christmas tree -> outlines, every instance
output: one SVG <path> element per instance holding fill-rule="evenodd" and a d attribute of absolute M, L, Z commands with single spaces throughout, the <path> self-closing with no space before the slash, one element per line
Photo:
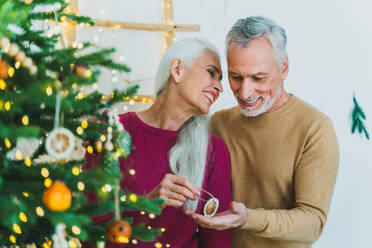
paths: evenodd
<path fill-rule="evenodd" d="M 142 223 L 132 224 L 130 219 L 120 220 L 120 212 L 124 210 L 141 210 L 153 214 L 160 214 L 160 200 L 148 200 L 142 196 L 121 191 L 118 184 L 121 179 L 118 158 L 127 158 L 131 148 L 130 136 L 123 129 L 112 106 L 116 102 L 129 98 L 136 93 L 138 86 L 130 87 L 124 92 L 114 91 L 109 97 L 95 91 L 87 94 L 82 91 L 83 86 L 95 86 L 102 68 L 114 69 L 118 71 L 129 72 L 129 68 L 123 64 L 117 63 L 110 58 L 115 49 L 98 49 L 89 43 L 81 43 L 74 47 L 65 47 L 60 32 L 61 22 L 82 23 L 86 25 L 95 25 L 90 18 L 71 15 L 66 11 L 68 4 L 63 0 L 0 0 L 0 187 L 0 245 L 4 246 L 32 244 L 59 247 L 74 247 L 77 243 L 74 239 L 95 241 L 109 239 L 114 242 L 127 243 L 132 239 L 151 240 L 161 234 L 159 230 L 149 229 Z M 99 167 L 91 170 L 81 170 L 85 160 L 70 157 L 78 140 L 90 141 L 86 148 L 87 153 L 95 153 L 99 155 Z M 102 214 L 114 211 L 116 221 L 110 224 L 107 231 L 105 226 L 93 226 L 89 216 Z M 88 203 L 84 192 L 94 192 L 100 199 L 95 203 Z M 110 236 L 119 225 L 123 232 Z M 44 23 L 50 24 L 49 30 L 45 30 Z M 92 117 L 96 118 L 94 122 L 87 121 Z"/>

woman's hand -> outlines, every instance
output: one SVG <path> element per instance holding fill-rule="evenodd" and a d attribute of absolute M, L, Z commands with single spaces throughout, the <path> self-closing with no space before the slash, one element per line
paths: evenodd
<path fill-rule="evenodd" d="M 213 217 L 209 217 L 197 214 L 187 209 L 184 210 L 185 213 L 191 217 L 201 226 L 207 228 L 218 230 L 222 230 L 239 227 L 245 223 L 247 219 L 247 214 L 245 205 L 243 203 L 231 202 L 231 208 L 226 211 L 217 214 Z"/>
<path fill-rule="evenodd" d="M 145 196 L 149 199 L 155 199 L 155 198 L 164 200 L 164 205 L 167 206 L 180 207 L 188 200 L 196 200 L 196 197 L 200 195 L 200 190 L 195 186 L 191 182 L 185 178 L 173 175 L 174 174 L 166 174 L 158 186 Z"/>

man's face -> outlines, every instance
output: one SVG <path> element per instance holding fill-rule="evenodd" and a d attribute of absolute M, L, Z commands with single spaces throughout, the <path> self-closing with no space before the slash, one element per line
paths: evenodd
<path fill-rule="evenodd" d="M 288 62 L 286 59 L 281 69 L 278 65 L 273 48 L 269 40 L 265 37 L 259 37 L 250 41 L 246 46 L 230 45 L 227 50 L 228 74 L 230 86 L 237 100 L 244 115 L 251 117 L 259 115 L 263 113 L 272 111 L 280 107 L 283 100 L 286 94 L 283 87 L 283 81 L 286 77 L 288 72 Z"/>

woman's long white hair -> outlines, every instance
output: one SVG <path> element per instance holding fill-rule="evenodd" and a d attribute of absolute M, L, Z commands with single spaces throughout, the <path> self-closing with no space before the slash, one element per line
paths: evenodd
<path fill-rule="evenodd" d="M 194 116 L 184 123 L 181 129 L 176 143 L 169 152 L 169 165 L 172 172 L 176 175 L 186 178 L 197 187 L 201 188 L 203 182 L 209 144 L 208 116 L 204 115 L 197 115 L 199 116 Z M 155 88 L 158 96 L 160 95 L 169 82 L 170 76 L 170 66 L 173 59 L 177 58 L 182 61 L 186 68 L 191 66 L 194 60 L 202 56 L 205 51 L 210 51 L 214 53 L 219 57 L 217 50 L 214 45 L 204 40 L 196 38 L 187 38 L 179 41 L 174 44 L 168 49 L 160 62 L 159 68 L 156 77 Z M 186 202 L 185 207 L 195 212 L 199 201 L 189 201 Z"/>

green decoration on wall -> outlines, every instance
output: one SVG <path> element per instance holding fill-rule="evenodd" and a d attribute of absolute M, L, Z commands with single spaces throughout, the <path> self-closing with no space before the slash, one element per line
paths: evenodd
<path fill-rule="evenodd" d="M 360 134 L 364 133 L 365 137 L 369 140 L 369 134 L 365 126 L 364 121 L 366 120 L 366 116 L 364 112 L 357 101 L 355 96 L 355 94 L 353 98 L 354 106 L 352 113 L 352 123 L 351 132 L 353 133 L 357 130 L 359 134 Z"/>

